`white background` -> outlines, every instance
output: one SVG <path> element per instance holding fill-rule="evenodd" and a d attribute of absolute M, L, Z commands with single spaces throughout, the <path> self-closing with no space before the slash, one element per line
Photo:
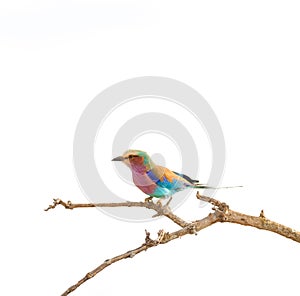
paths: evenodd
<path fill-rule="evenodd" d="M 256 216 L 263 208 L 267 217 L 299 230 L 299 168 L 300 164 L 299 119 L 300 78 L 299 3 L 294 1 L 82 1 L 0 1 L 0 121 L 1 143 L 0 165 L 1 181 L 1 295 L 59 295 L 83 276 L 106 259 L 138 246 L 143 242 L 145 228 L 155 234 L 160 227 L 170 231 L 178 228 L 165 219 L 147 223 L 128 223 L 112 219 L 95 209 L 67 211 L 61 208 L 47 213 L 43 211 L 53 197 L 80 202 L 87 202 L 77 182 L 72 163 L 72 141 L 77 122 L 86 105 L 101 91 L 114 83 L 136 76 L 153 75 L 171 77 L 186 83 L 200 92 L 216 112 L 224 132 L 227 149 L 226 169 L 223 185 L 245 185 L 243 189 L 221 191 L 216 195 L 220 200 L 228 202 L 233 209 Z M 229 295 L 277 294 L 298 295 L 300 245 L 275 234 L 231 224 L 218 224 L 202 231 L 196 236 L 190 236 L 150 250 L 135 257 L 115 264 L 79 288 L 73 295 L 161 295 L 165 293 L 196 295 L 216 294 Z M 203 217 L 209 211 L 209 207 L 201 209 L 192 195 L 186 204 L 176 212 L 187 220 Z M 139 191 L 134 191 L 136 200 L 145 198 Z"/>

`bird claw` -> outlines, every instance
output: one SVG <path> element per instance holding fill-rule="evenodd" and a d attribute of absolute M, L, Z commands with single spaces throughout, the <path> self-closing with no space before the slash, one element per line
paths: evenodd
<path fill-rule="evenodd" d="M 154 202 L 152 201 L 153 197 L 151 196 L 148 197 L 144 199 L 146 200 L 143 201 L 148 202 Z"/>

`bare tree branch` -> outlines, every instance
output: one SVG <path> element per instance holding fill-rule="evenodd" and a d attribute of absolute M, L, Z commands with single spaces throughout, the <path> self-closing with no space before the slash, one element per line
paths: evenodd
<path fill-rule="evenodd" d="M 132 250 L 126 252 L 122 254 L 106 260 L 103 263 L 93 270 L 89 272 L 80 280 L 75 284 L 67 289 L 62 295 L 63 296 L 69 295 L 72 292 L 85 282 L 90 279 L 92 278 L 104 269 L 114 263 L 127 258 L 132 258 L 139 253 L 159 244 L 164 233 L 163 229 L 158 232 L 158 236 L 157 240 L 152 240 L 150 237 L 150 233 L 146 231 L 145 230 L 146 234 L 145 242 L 139 247 Z"/>
<path fill-rule="evenodd" d="M 270 220 L 265 217 L 263 209 L 258 217 L 248 215 L 231 210 L 226 204 L 221 203 L 220 206 L 222 207 L 226 207 L 222 209 L 221 220 L 217 222 L 226 222 L 239 224 L 241 225 L 254 227 L 256 228 L 273 232 L 285 237 L 293 240 L 300 243 L 300 232 L 296 230 L 278 223 Z M 219 202 L 206 196 L 202 196 L 197 192 L 197 198 L 201 200 L 209 202 L 215 205 L 215 202 L 219 203 Z"/>
<path fill-rule="evenodd" d="M 182 227 L 186 227 L 189 223 L 185 221 L 173 213 L 169 206 L 170 199 L 166 205 L 162 205 L 160 202 L 156 203 L 151 201 L 139 202 L 135 202 L 129 201 L 117 203 L 99 203 L 95 204 L 89 203 L 84 204 L 80 203 L 75 204 L 70 201 L 65 202 L 60 199 L 53 199 L 53 204 L 48 206 L 45 211 L 56 208 L 56 206 L 60 205 L 67 209 L 85 208 L 98 207 L 142 207 L 156 211 L 156 214 L 152 217 L 164 216 L 170 219 L 175 223 Z"/>
<path fill-rule="evenodd" d="M 257 217 L 248 215 L 231 210 L 228 205 L 217 200 L 206 196 L 201 195 L 197 192 L 197 198 L 213 205 L 213 212 L 203 219 L 194 221 L 189 223 L 185 221 L 173 213 L 169 206 L 170 199 L 166 205 L 163 205 L 159 202 L 154 204 L 152 201 L 138 202 L 107 203 L 89 204 L 74 204 L 69 201 L 65 202 L 59 199 L 54 199 L 53 204 L 48 207 L 45 211 L 56 208 L 59 204 L 67 209 L 99 207 L 142 207 L 153 210 L 157 213 L 153 216 L 165 216 L 181 227 L 180 229 L 171 233 L 160 230 L 158 233 L 158 238 L 154 240 L 150 238 L 150 233 L 146 231 L 146 235 L 145 242 L 139 247 L 112 258 L 104 261 L 103 263 L 93 270 L 85 275 L 82 279 L 65 291 L 62 296 L 68 295 L 88 280 L 96 275 L 104 269 L 114 263 L 123 259 L 132 258 L 141 252 L 153 247 L 164 244 L 188 234 L 194 234 L 207 227 L 218 222 L 226 222 L 249 226 L 273 232 L 300 243 L 300 232 L 291 228 L 270 220 L 265 217 L 263 209 Z"/>

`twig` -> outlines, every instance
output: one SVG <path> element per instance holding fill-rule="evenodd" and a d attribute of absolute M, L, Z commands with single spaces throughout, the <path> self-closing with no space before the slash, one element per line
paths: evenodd
<path fill-rule="evenodd" d="M 97 204 L 88 203 L 84 204 L 80 203 L 73 203 L 70 201 L 65 202 L 60 199 L 53 199 L 53 204 L 48 206 L 44 211 L 48 211 L 55 208 L 59 205 L 63 206 L 66 209 L 86 208 L 97 207 L 141 207 L 149 209 L 156 211 L 156 214 L 152 217 L 164 216 L 170 219 L 175 223 L 182 227 L 186 227 L 189 223 L 185 221 L 181 218 L 174 214 L 169 206 L 170 199 L 165 206 L 160 203 L 155 203 L 151 201 L 143 202 L 135 202 L 129 201 L 117 203 L 95 203 Z"/>
<path fill-rule="evenodd" d="M 73 204 L 71 201 L 65 202 L 59 199 L 54 199 L 53 204 L 48 207 L 45 211 L 56 208 L 56 206 L 61 205 L 67 209 L 101 207 L 144 207 L 156 211 L 155 216 L 165 216 L 181 227 L 181 229 L 171 233 L 160 230 L 158 233 L 158 237 L 155 241 L 150 238 L 150 233 L 146 231 L 146 235 L 145 242 L 139 247 L 107 260 L 90 272 L 86 274 L 83 278 L 73 285 L 62 294 L 62 296 L 68 295 L 88 280 L 92 278 L 108 266 L 123 259 L 132 258 L 136 255 L 148 249 L 159 245 L 164 244 L 188 234 L 196 234 L 201 230 L 218 222 L 226 222 L 249 226 L 273 232 L 300 243 L 300 232 L 297 231 L 291 228 L 270 220 L 266 218 L 263 210 L 261 211 L 259 216 L 257 217 L 244 214 L 231 210 L 227 204 L 206 196 L 201 195 L 197 192 L 197 198 L 213 205 L 213 212 L 203 219 L 194 221 L 189 223 L 174 214 L 169 207 L 170 199 L 165 206 L 160 203 L 153 203 L 152 201 L 138 202 L 105 203 L 89 204 Z"/>
<path fill-rule="evenodd" d="M 81 279 L 75 284 L 68 288 L 62 295 L 63 296 L 69 295 L 72 292 L 88 280 L 92 278 L 104 269 L 113 263 L 128 258 L 132 258 L 136 255 L 148 249 L 159 245 L 164 244 L 188 234 L 194 234 L 204 228 L 216 222 L 212 216 L 210 216 L 196 222 L 199 226 L 194 225 L 194 223 L 190 223 L 185 227 L 177 231 L 170 233 L 164 231 L 163 229 L 158 232 L 158 237 L 155 241 L 150 238 L 150 233 L 146 231 L 146 235 L 145 242 L 139 247 L 135 249 L 126 252 L 122 254 L 106 260 L 100 265 L 93 270 L 89 272 Z"/>
<path fill-rule="evenodd" d="M 107 267 L 114 263 L 127 258 L 132 258 L 139 253 L 159 244 L 161 239 L 161 235 L 165 233 L 161 230 L 159 231 L 157 240 L 152 240 L 150 237 L 150 233 L 145 230 L 146 234 L 145 241 L 141 246 L 132 250 L 130 250 L 122 254 L 106 260 L 100 265 L 93 270 L 89 272 L 80 280 L 75 284 L 68 288 L 62 295 L 63 296 L 69 295 L 72 292 L 88 280 L 92 278 Z"/>

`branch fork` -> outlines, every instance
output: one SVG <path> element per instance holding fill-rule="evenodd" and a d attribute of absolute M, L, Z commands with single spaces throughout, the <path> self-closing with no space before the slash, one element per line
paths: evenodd
<path fill-rule="evenodd" d="M 151 239 L 149 231 L 145 230 L 145 241 L 140 247 L 126 252 L 122 254 L 106 260 L 100 265 L 92 271 L 87 273 L 83 278 L 64 292 L 61 296 L 67 296 L 88 280 L 92 278 L 104 269 L 114 263 L 123 259 L 132 258 L 143 251 L 161 244 L 164 244 L 188 234 L 192 234 L 196 235 L 199 231 L 216 223 L 221 222 L 233 223 L 245 226 L 249 226 L 264 230 L 270 231 L 300 243 L 300 232 L 291 228 L 270 220 L 266 218 L 263 209 L 257 217 L 248 215 L 231 210 L 228 205 L 213 198 L 201 195 L 197 192 L 196 197 L 200 200 L 209 203 L 213 206 L 212 211 L 208 216 L 196 221 L 188 222 L 173 213 L 169 205 L 172 199 L 171 197 L 165 205 L 160 202 L 155 203 L 149 200 L 142 202 L 133 202 L 129 201 L 117 203 L 77 204 L 70 201 L 65 202 L 60 199 L 53 199 L 53 203 L 46 208 L 45 212 L 55 208 L 60 205 L 66 209 L 71 210 L 78 208 L 105 207 L 142 207 L 153 210 L 157 213 L 152 217 L 164 216 L 171 220 L 181 228 L 171 233 L 166 232 L 162 229 L 158 231 L 156 239 Z"/>

